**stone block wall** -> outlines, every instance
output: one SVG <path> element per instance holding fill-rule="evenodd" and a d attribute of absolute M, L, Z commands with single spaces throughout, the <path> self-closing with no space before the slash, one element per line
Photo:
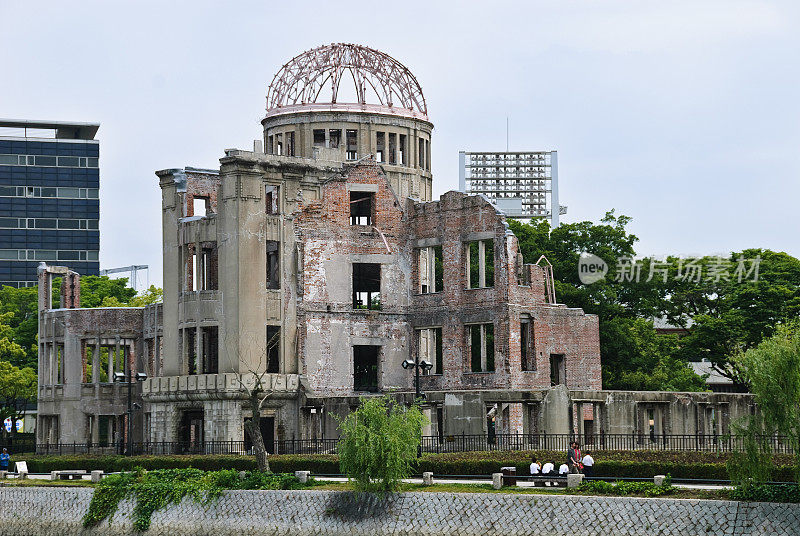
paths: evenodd
<path fill-rule="evenodd" d="M 496 535 L 501 536 L 642 536 L 664 535 L 685 536 L 795 536 L 800 525 L 800 505 L 722 501 L 464 493 L 405 493 L 383 497 L 361 494 L 307 490 L 303 491 L 226 491 L 217 501 L 205 506 L 186 499 L 176 506 L 154 513 L 148 536 L 174 536 L 212 534 L 216 536 L 265 535 L 306 536 L 310 535 L 349 536 L 416 534 L 472 536 Z M 130 519 L 133 503 L 125 500 L 110 524 L 107 520 L 93 530 L 83 530 L 80 519 L 87 510 L 93 490 L 85 488 L 0 488 L 0 502 L 7 506 L 0 511 L 0 535 L 68 536 L 89 534 L 106 535 L 134 535 Z"/>

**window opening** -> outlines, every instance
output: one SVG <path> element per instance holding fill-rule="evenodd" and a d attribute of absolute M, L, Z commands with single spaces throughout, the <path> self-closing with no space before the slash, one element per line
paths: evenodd
<path fill-rule="evenodd" d="M 325 129 L 313 129 L 313 143 L 314 147 L 324 147 L 325 143 Z"/>
<path fill-rule="evenodd" d="M 218 326 L 201 327 L 202 332 L 203 366 L 203 374 L 215 374 L 219 372 L 218 345 Z"/>
<path fill-rule="evenodd" d="M 554 386 L 562 384 L 566 384 L 565 377 L 564 358 L 564 354 L 550 354 L 550 366 L 551 386 Z"/>
<path fill-rule="evenodd" d="M 359 309 L 380 310 L 381 306 L 380 296 L 381 270 L 380 264 L 374 263 L 353 263 L 353 309 Z"/>
<path fill-rule="evenodd" d="M 194 375 L 198 373 L 197 366 L 196 328 L 186 328 L 184 331 L 184 336 L 186 352 L 187 374 Z"/>
<path fill-rule="evenodd" d="M 534 341 L 534 337 L 533 320 L 525 320 L 520 323 L 520 337 L 521 359 L 521 368 L 525 371 L 536 371 L 536 357 Z"/>
<path fill-rule="evenodd" d="M 467 270 L 468 272 L 467 281 L 469 289 L 476 288 L 492 287 L 494 282 L 494 254 L 493 239 L 476 241 L 467 243 Z"/>
<path fill-rule="evenodd" d="M 433 365 L 431 369 L 423 372 L 423 374 L 438 375 L 443 373 L 442 327 L 436 327 L 434 328 L 426 328 L 417 330 L 417 334 L 419 359 L 427 361 Z"/>
<path fill-rule="evenodd" d="M 279 186 L 271 186 L 269 185 L 265 187 L 265 214 L 271 215 L 278 214 L 278 198 Z"/>
<path fill-rule="evenodd" d="M 375 194 L 372 192 L 358 192 L 354 191 L 350 193 L 350 209 L 351 225 L 373 225 L 373 210 Z"/>
<path fill-rule="evenodd" d="M 280 289 L 279 250 L 279 242 L 269 240 L 266 245 L 267 264 L 266 285 L 268 289 Z"/>
<path fill-rule="evenodd" d="M 397 164 L 397 135 L 394 133 L 388 133 L 388 164 Z"/>
<path fill-rule="evenodd" d="M 406 142 L 407 136 L 403 134 L 399 134 L 399 141 L 400 163 L 403 165 L 408 165 L 407 156 L 407 144 Z"/>
<path fill-rule="evenodd" d="M 443 255 L 442 246 L 434 246 L 419 249 L 419 257 L 420 293 L 434 293 L 443 291 Z"/>
<path fill-rule="evenodd" d="M 358 152 L 357 141 L 357 130 L 346 130 L 346 160 L 356 160 Z"/>
<path fill-rule="evenodd" d="M 192 210 L 193 208 L 192 216 L 196 216 L 205 217 L 207 214 L 209 201 L 208 197 L 194 196 Z"/>
<path fill-rule="evenodd" d="M 333 129 L 329 131 L 329 144 L 330 148 L 339 148 L 341 141 L 341 129 Z"/>
<path fill-rule="evenodd" d="M 267 371 L 269 373 L 278 373 L 280 370 L 280 334 L 281 330 L 280 326 L 269 325 L 267 326 L 266 335 Z"/>
<path fill-rule="evenodd" d="M 492 372 L 495 370 L 494 355 L 494 325 L 490 324 L 476 324 L 468 326 L 471 363 L 471 372 Z"/>
<path fill-rule="evenodd" d="M 376 132 L 376 160 L 379 164 L 385 162 L 386 141 L 384 132 Z"/>
<path fill-rule="evenodd" d="M 353 347 L 354 372 L 353 385 L 354 391 L 378 392 L 378 362 L 379 346 L 355 345 Z"/>

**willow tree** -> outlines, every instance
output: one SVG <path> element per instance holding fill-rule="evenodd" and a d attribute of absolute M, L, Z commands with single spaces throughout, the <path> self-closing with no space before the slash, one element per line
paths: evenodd
<path fill-rule="evenodd" d="M 744 449 L 732 463 L 740 467 L 732 469 L 732 476 L 741 482 L 751 481 L 755 482 L 764 481 L 769 474 L 774 436 L 779 436 L 796 455 L 795 474 L 796 480 L 800 483 L 800 323 L 794 323 L 778 326 L 774 335 L 764 340 L 757 346 L 733 358 L 748 383 L 757 405 L 757 412 L 738 424 L 736 432 L 743 439 Z"/>

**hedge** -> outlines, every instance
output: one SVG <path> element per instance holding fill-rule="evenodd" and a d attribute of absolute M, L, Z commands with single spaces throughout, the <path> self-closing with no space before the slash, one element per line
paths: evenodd
<path fill-rule="evenodd" d="M 738 487 L 731 491 L 730 497 L 734 500 L 754 502 L 777 502 L 800 503 L 800 485 L 794 484 L 781 484 L 779 485 L 753 485 Z"/>
<path fill-rule="evenodd" d="M 75 455 L 71 456 L 32 456 L 25 458 L 32 473 L 47 473 L 54 470 L 72 469 L 101 470 L 108 472 L 128 471 L 138 466 L 149 470 L 192 467 L 205 470 L 235 469 L 240 470 L 254 470 L 256 466 L 254 458 L 249 456 L 198 455 L 146 456 L 127 457 L 114 455 L 104 456 Z M 604 454 L 596 453 L 595 475 L 605 477 L 630 477 L 649 478 L 658 474 L 670 474 L 676 478 L 711 479 L 727 480 L 729 476 L 724 462 L 706 463 L 695 463 L 672 459 L 664 455 L 660 461 L 607 459 Z M 418 461 L 416 473 L 427 471 L 442 475 L 487 475 L 497 472 L 504 466 L 515 466 L 519 475 L 529 475 L 530 453 L 502 452 L 471 452 L 452 454 L 426 454 Z M 315 474 L 340 474 L 337 455 L 278 455 L 270 457 L 270 466 L 274 472 L 291 473 L 297 470 L 308 470 Z M 777 465 L 772 477 L 774 481 L 793 482 L 793 465 Z M 537 457 L 542 462 L 563 463 L 561 453 L 540 453 Z M 20 461 L 16 456 L 12 461 Z"/>

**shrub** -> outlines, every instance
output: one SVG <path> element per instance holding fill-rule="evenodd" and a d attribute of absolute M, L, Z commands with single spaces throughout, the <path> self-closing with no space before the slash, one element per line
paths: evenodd
<path fill-rule="evenodd" d="M 129 496 L 135 497 L 136 502 L 133 512 L 133 526 L 138 531 L 145 531 L 149 528 L 153 512 L 180 502 L 186 495 L 202 505 L 214 500 L 226 489 L 292 489 L 304 486 L 292 475 L 269 473 L 256 471 L 247 473 L 241 479 L 238 471 L 232 469 L 213 472 L 205 472 L 198 469 L 162 469 L 148 472 L 138 467 L 134 472 L 112 475 L 102 480 L 96 489 L 83 520 L 84 527 L 91 527 L 114 515 L 120 501 Z"/>
<path fill-rule="evenodd" d="M 619 482 L 611 483 L 603 481 L 588 481 L 581 483 L 578 489 L 580 492 L 595 493 L 607 495 L 617 495 L 621 496 L 634 495 L 644 495 L 649 497 L 653 497 L 672 493 L 676 488 L 668 482 L 662 486 L 658 486 L 651 482 Z"/>
<path fill-rule="evenodd" d="M 800 485 L 796 484 L 753 484 L 738 486 L 730 492 L 731 499 L 740 501 L 757 502 L 775 502 L 800 503 Z"/>
<path fill-rule="evenodd" d="M 401 480 L 412 473 L 416 460 L 417 450 L 421 442 L 422 429 L 425 419 L 419 408 L 415 405 L 408 408 L 395 403 L 387 397 L 362 399 L 359 408 L 344 419 L 340 425 L 342 436 L 339 445 L 341 471 L 354 480 L 356 491 L 394 491 L 399 487 Z"/>

